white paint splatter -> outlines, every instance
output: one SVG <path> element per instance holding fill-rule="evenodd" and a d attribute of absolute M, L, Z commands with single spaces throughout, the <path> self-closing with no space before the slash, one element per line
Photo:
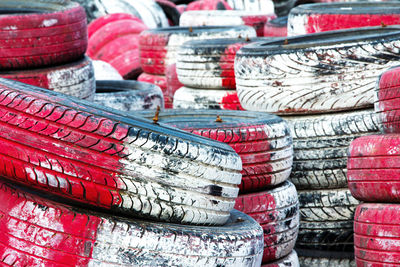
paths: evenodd
<path fill-rule="evenodd" d="M 41 26 L 46 27 L 50 27 L 56 24 L 57 22 L 58 24 L 58 20 L 56 19 L 50 19 L 48 20 L 44 20 L 41 25 Z"/>

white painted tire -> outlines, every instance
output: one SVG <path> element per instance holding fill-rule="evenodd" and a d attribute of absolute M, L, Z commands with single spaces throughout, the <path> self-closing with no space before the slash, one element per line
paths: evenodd
<path fill-rule="evenodd" d="M 272 19 L 276 18 L 273 8 L 269 12 L 255 11 L 233 10 L 205 10 L 187 11 L 182 14 L 180 20 L 180 26 L 230 26 L 245 25 L 253 27 L 256 31 L 258 36 L 263 36 L 263 29 L 266 22 Z"/>
<path fill-rule="evenodd" d="M 167 27 L 169 26 L 168 20 L 161 7 L 153 0 L 148 0 L 144 1 L 140 0 L 77 0 L 85 9 L 88 17 L 89 22 L 94 19 L 108 14 L 117 13 L 128 13 L 133 15 L 137 17 L 143 21 L 146 26 L 150 28 Z"/>
<path fill-rule="evenodd" d="M 223 38 L 225 39 L 201 40 L 197 40 L 186 42 L 179 48 L 177 60 L 176 69 L 179 81 L 186 86 L 195 88 L 230 89 L 236 89 L 236 86 L 234 72 L 234 61 L 236 53 L 240 48 L 247 44 L 261 40 L 266 40 L 263 38 Z"/>
<path fill-rule="evenodd" d="M 224 109 L 233 109 L 240 110 L 241 108 L 240 104 L 237 98 L 236 90 L 216 89 L 218 90 L 208 89 L 202 89 L 196 88 L 182 87 L 175 92 L 173 102 L 173 107 L 176 109 L 217 109 L 215 110 Z"/>
<path fill-rule="evenodd" d="M 2 214 L 1 221 L 5 225 L 0 233 L 0 237 L 3 241 L 1 254 L 3 265 L 12 265 L 17 263 L 23 266 L 109 266 L 113 267 L 130 266 L 229 266 L 260 267 L 263 249 L 263 230 L 251 217 L 235 210 L 230 213 L 229 221 L 225 225 L 218 227 L 196 227 L 184 225 L 145 221 L 137 219 L 129 219 L 83 209 L 51 201 L 45 198 L 15 187 L 11 184 L 0 181 L 0 210 Z M 20 229 L 16 225 L 35 232 L 35 235 Z M 40 252 L 32 256 L 32 251 Z"/>
<path fill-rule="evenodd" d="M 227 2 L 232 8 L 236 10 L 259 11 L 267 13 L 271 13 L 271 10 L 276 13 L 278 17 L 286 16 L 294 5 L 296 1 L 294 0 L 273 0 L 275 1 L 267 0 L 227 0 Z"/>
<path fill-rule="evenodd" d="M 372 107 L 374 102 L 374 91 L 376 80 L 383 71 L 398 64 L 400 49 L 400 27 L 375 27 L 326 32 L 288 38 L 277 41 L 255 43 L 244 47 L 237 53 L 235 61 L 235 73 L 238 96 L 243 107 L 247 110 L 286 114 L 323 113 Z"/>
<path fill-rule="evenodd" d="M 288 123 L 293 138 L 294 158 L 293 167 L 290 179 L 298 189 L 309 189 L 340 188 L 347 187 L 347 151 L 351 142 L 358 137 L 379 132 L 379 128 L 378 115 L 372 110 L 359 111 L 343 113 L 302 116 L 283 117 Z"/>
<path fill-rule="evenodd" d="M 122 111 L 129 111 L 151 109 L 156 109 L 158 105 L 160 108 L 164 108 L 164 98 L 161 89 L 157 86 L 152 84 L 133 81 L 114 81 L 116 80 L 108 81 L 96 81 L 96 93 L 94 99 L 94 103 Z"/>
<path fill-rule="evenodd" d="M 113 66 L 106 62 L 101 60 L 93 60 L 92 62 L 93 64 L 95 77 L 96 81 L 103 80 L 123 80 L 122 76 L 119 73 Z"/>
<path fill-rule="evenodd" d="M 298 255 L 294 249 L 290 254 L 283 258 L 274 262 L 263 264 L 262 263 L 261 267 L 300 267 Z"/>
<path fill-rule="evenodd" d="M 187 41 L 222 38 L 237 38 L 240 36 L 256 37 L 256 32 L 252 27 L 246 26 L 205 26 L 203 27 L 172 27 L 143 31 L 139 36 L 141 64 L 142 68 L 146 73 L 164 75 L 167 67 L 168 66 L 176 63 L 177 55 L 179 47 Z"/>

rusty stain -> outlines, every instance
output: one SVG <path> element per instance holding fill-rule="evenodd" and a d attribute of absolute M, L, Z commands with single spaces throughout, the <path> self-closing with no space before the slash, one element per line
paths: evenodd
<path fill-rule="evenodd" d="M 240 33 L 238 37 L 239 38 L 241 39 L 242 37 Z"/>
<path fill-rule="evenodd" d="M 222 123 L 223 121 L 219 115 L 218 114 L 215 122 L 217 122 Z"/>
<path fill-rule="evenodd" d="M 159 119 L 160 106 L 157 106 L 156 112 L 154 117 L 153 118 L 153 123 L 157 124 Z"/>
<path fill-rule="evenodd" d="M 387 26 L 384 22 L 381 21 L 381 27 L 383 27 L 383 28 Z"/>
<path fill-rule="evenodd" d="M 288 39 L 285 39 L 283 44 L 286 45 L 288 45 Z"/>
<path fill-rule="evenodd" d="M 272 86 L 278 87 L 276 86 L 282 86 L 283 83 L 279 81 L 274 81 L 272 84 Z"/>
<path fill-rule="evenodd" d="M 251 40 L 247 35 L 246 37 L 246 42 L 252 41 Z"/>
<path fill-rule="evenodd" d="M 193 28 L 191 27 L 189 27 L 189 32 L 193 32 Z"/>

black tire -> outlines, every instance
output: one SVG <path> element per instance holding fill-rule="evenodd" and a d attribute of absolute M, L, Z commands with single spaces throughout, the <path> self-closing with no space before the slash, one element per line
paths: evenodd
<path fill-rule="evenodd" d="M 311 189 L 342 188 L 347 187 L 347 151 L 351 142 L 358 137 L 379 132 L 379 124 L 378 115 L 372 110 L 359 111 L 333 114 L 326 114 L 314 116 L 290 117 L 284 117 L 289 125 L 293 139 L 294 155 L 294 159 L 292 171 L 290 179 L 295 184 L 297 189 Z"/>
<path fill-rule="evenodd" d="M 375 91 L 374 91 L 376 80 L 383 70 L 398 65 L 400 49 L 400 27 L 388 26 L 351 29 L 311 34 L 268 42 L 259 42 L 245 46 L 237 53 L 235 63 L 235 73 L 236 83 L 239 99 L 243 107 L 247 110 L 261 111 L 282 114 L 294 114 L 323 113 L 352 110 L 373 107 Z"/>
<path fill-rule="evenodd" d="M 180 15 L 181 15 L 177 8 L 173 4 L 166 2 L 162 0 L 159 0 L 155 2 L 160 6 L 167 17 L 172 23 L 175 26 L 179 25 Z M 170 0 L 168 1 L 171 2 Z"/>
<path fill-rule="evenodd" d="M 288 127 L 286 122 L 279 117 L 269 114 L 244 111 L 223 110 L 216 112 L 212 110 L 165 110 L 159 113 L 159 123 L 164 123 L 183 130 L 228 144 L 241 156 L 243 168 L 242 173 L 242 182 L 239 187 L 241 193 L 254 191 L 258 191 L 265 188 L 270 188 L 286 181 L 291 171 L 292 161 L 292 141 Z M 154 111 L 143 111 L 134 113 L 148 119 L 154 118 Z M 221 122 L 216 122 L 216 115 L 220 116 Z"/>
<path fill-rule="evenodd" d="M 104 81 L 96 81 L 96 93 L 94 98 L 94 102 L 99 105 L 108 107 L 122 111 L 127 111 L 151 109 L 156 109 L 158 106 L 162 108 L 164 107 L 164 98 L 161 89 L 156 85 L 134 81 Z"/>
<path fill-rule="evenodd" d="M 325 251 L 313 250 L 297 249 L 296 251 L 298 255 L 300 264 L 301 267 L 356 267 L 356 263 L 354 257 L 354 252 L 343 252 Z"/>
<path fill-rule="evenodd" d="M 229 213 L 233 208 L 239 190 L 237 186 L 241 181 L 241 159 L 228 145 L 181 131 L 171 127 L 159 125 L 133 115 L 104 107 L 48 90 L 0 78 L 0 89 L 4 97 L 0 102 L 0 109 L 3 119 L 0 125 L 0 144 L 1 158 L 3 163 L 0 167 L 0 174 L 13 181 L 87 206 L 98 207 L 120 214 L 124 214 L 163 221 L 193 224 L 224 224 L 229 217 Z"/>
<path fill-rule="evenodd" d="M 54 265 L 77 266 L 189 266 L 197 265 L 204 266 L 260 266 L 263 248 L 263 233 L 261 227 L 250 217 L 233 209 L 228 221 L 225 225 L 218 227 L 195 227 L 182 225 L 134 220 L 104 214 L 56 203 L 17 188 L 0 180 L 0 210 L 2 215 L 0 219 L 3 226 L 0 236 L 0 256 L 3 265 L 38 266 L 50 266 Z M 18 229 L 17 225 L 24 227 L 24 231 Z M 40 252 L 32 255 L 32 251 Z M 28 228 L 31 232 L 26 232 Z"/>

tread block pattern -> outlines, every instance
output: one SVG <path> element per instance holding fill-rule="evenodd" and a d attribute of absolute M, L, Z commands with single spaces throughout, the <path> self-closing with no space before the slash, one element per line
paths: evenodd
<path fill-rule="evenodd" d="M 193 135 L 164 126 L 150 123 L 146 120 L 131 117 L 125 113 L 108 109 L 58 93 L 8 80 L 0 79 L 0 153 L 1 161 L 0 174 L 14 181 L 69 199 L 123 213 L 166 221 L 205 224 L 224 224 L 229 217 L 229 211 L 233 208 L 241 178 L 241 161 L 239 156 L 227 145 Z"/>

